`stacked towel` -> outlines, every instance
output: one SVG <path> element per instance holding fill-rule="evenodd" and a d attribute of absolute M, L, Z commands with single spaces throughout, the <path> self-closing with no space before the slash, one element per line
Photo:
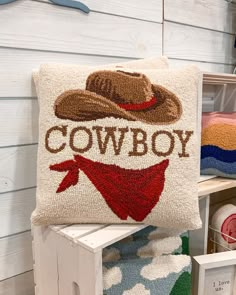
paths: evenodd
<path fill-rule="evenodd" d="M 104 249 L 103 254 L 104 295 L 170 295 L 187 295 L 191 293 L 191 261 L 189 256 L 188 239 L 188 234 L 179 231 L 168 229 L 168 230 L 150 226 L 135 234 Z"/>
<path fill-rule="evenodd" d="M 201 164 L 201 174 L 205 175 L 207 174 L 211 174 L 224 177 L 232 178 L 236 178 L 236 113 L 219 113 L 216 112 L 212 113 L 203 113 L 202 123 Z"/>

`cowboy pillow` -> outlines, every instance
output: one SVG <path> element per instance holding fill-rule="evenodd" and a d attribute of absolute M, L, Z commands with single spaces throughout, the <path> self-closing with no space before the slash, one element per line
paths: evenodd
<path fill-rule="evenodd" d="M 107 70 L 82 69 L 78 66 L 49 65 L 41 65 L 39 76 L 38 94 L 40 99 L 40 121 L 37 183 L 37 207 L 32 216 L 32 223 L 37 224 L 85 223 L 144 223 L 164 227 L 173 227 L 185 229 L 195 229 L 201 226 L 197 195 L 198 165 L 199 161 L 197 127 L 197 102 L 199 85 L 202 75 L 194 65 L 178 70 L 136 70 L 127 68 Z"/>
<path fill-rule="evenodd" d="M 115 68 L 119 68 L 126 67 L 134 69 L 164 69 L 168 68 L 168 58 L 164 56 L 160 56 L 162 57 L 154 57 L 142 59 L 127 61 L 128 62 L 112 63 L 114 64 L 100 65 L 92 68 L 95 70 L 96 69 L 102 68 L 102 69 L 106 68 L 110 69 Z M 38 87 L 39 79 L 39 72 L 38 70 L 34 70 L 33 75 L 33 79 L 37 90 Z M 82 68 L 86 70 L 90 68 L 91 70 L 91 66 L 83 65 L 78 65 Z M 66 67 L 66 65 L 63 66 Z"/>

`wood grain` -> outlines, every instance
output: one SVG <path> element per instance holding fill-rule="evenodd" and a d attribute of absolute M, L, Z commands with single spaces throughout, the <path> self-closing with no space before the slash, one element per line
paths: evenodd
<path fill-rule="evenodd" d="M 107 225 L 99 224 L 76 224 L 70 226 L 70 225 L 66 227 L 61 229 L 58 231 L 52 227 L 52 230 L 57 231 L 57 233 L 58 233 L 63 236 L 70 240 L 74 241 L 76 238 L 88 235 L 90 233 L 92 233 L 101 229 L 105 227 Z"/>
<path fill-rule="evenodd" d="M 168 22 L 164 22 L 164 54 L 171 58 L 188 60 L 197 61 L 202 61 L 215 63 L 230 64 L 235 64 L 236 60 L 236 53 L 233 47 L 234 43 L 234 36 L 232 35 L 214 31 Z"/>
<path fill-rule="evenodd" d="M 92 11 L 111 14 L 121 16 L 129 17 L 143 20 L 147 20 L 162 23 L 162 15 L 163 5 L 162 0 L 150 0 L 146 1 L 138 0 L 130 0 L 125 2 L 121 0 L 115 0 L 111 1 L 101 0 L 97 1 L 91 0 L 83 0 L 83 3 L 87 5 L 90 9 Z M 43 2 L 50 2 L 47 0 L 43 0 Z"/>
<path fill-rule="evenodd" d="M 55 62 L 60 63 L 78 64 L 97 65 L 127 61 L 130 60 L 125 58 L 108 57 L 84 55 L 75 54 L 59 53 L 37 51 L 18 49 L 10 49 L 0 48 L 0 76 L 1 78 L 0 97 L 29 97 L 36 96 L 35 89 L 32 80 L 32 69 L 37 69 L 43 63 Z M 203 71 L 232 73 L 234 67 L 230 65 L 211 63 L 206 63 L 195 61 L 190 61 L 174 59 L 169 59 L 170 66 L 175 68 L 194 63 Z"/>
<path fill-rule="evenodd" d="M 33 266 L 32 254 L 32 250 L 31 235 L 30 232 L 23 233 L 12 236 L 3 238 L 0 239 L 0 281 L 5 279 L 19 274 L 27 271 L 32 270 Z"/>
<path fill-rule="evenodd" d="M 88 249 L 89 251 L 96 252 L 130 235 L 146 227 L 146 225 L 140 224 L 118 224 L 116 225 L 111 225 L 103 228 L 97 231 L 91 233 L 83 237 L 74 239 L 75 242 L 80 244 L 84 247 Z"/>
<path fill-rule="evenodd" d="M 34 295 L 34 288 L 33 275 L 33 271 L 29 271 L 20 275 L 18 275 L 0 282 L 0 295 Z"/>
<path fill-rule="evenodd" d="M 2 193 L 20 189 L 24 188 L 33 187 L 36 185 L 36 165 L 37 149 L 37 145 L 28 145 L 30 146 L 25 146 L 5 148 L 0 148 L 0 192 Z"/>
<path fill-rule="evenodd" d="M 120 62 L 129 60 L 124 58 L 87 55 L 72 54 L 66 53 L 46 52 L 30 50 L 19 49 L 9 48 L 0 48 L 0 65 L 1 63 L 0 72 L 1 81 L 0 84 L 0 97 L 29 97 L 36 96 L 36 94 L 32 79 L 32 70 L 39 68 L 40 64 L 45 63 L 61 63 L 76 64 L 97 65 Z M 1 16 L 1 9 L 0 14 Z"/>
<path fill-rule="evenodd" d="M 208 232 L 209 218 L 209 210 L 210 196 L 207 196 L 203 198 L 200 198 L 199 203 L 200 216 L 202 221 L 202 228 L 192 231 L 189 232 L 190 244 L 190 255 L 193 256 L 199 255 L 203 255 L 207 253 Z"/>
<path fill-rule="evenodd" d="M 167 20 L 190 25 L 197 26 L 209 29 L 216 30 L 233 34 L 235 33 L 236 29 L 235 17 L 236 13 L 236 5 L 231 4 L 226 1 L 220 0 L 209 0 L 205 1 L 199 0 L 164 0 L 164 19 Z"/>
<path fill-rule="evenodd" d="M 211 195 L 211 206 L 213 205 L 217 205 L 221 206 L 228 203 L 228 204 L 232 204 L 236 205 L 236 187 L 233 188 L 229 189 L 228 189 L 224 191 L 218 192 L 215 193 Z"/>
<path fill-rule="evenodd" d="M 38 103 L 36 99 L 19 99 L 21 100 L 14 99 L 10 100 L 6 99 L 0 99 L 0 107 L 1 111 L 0 122 L 0 147 L 15 145 L 38 143 Z"/>
<path fill-rule="evenodd" d="M 1 219 L 0 234 L 0 238 L 6 236 L 11 235 L 31 229 L 30 218 L 31 214 L 35 206 L 35 197 L 36 193 L 35 189 L 27 189 L 21 191 L 5 193 L 0 195 L 0 213 Z"/>
<path fill-rule="evenodd" d="M 63 293 L 59 293 L 59 276 L 58 267 L 59 269 L 58 260 L 58 248 L 62 247 L 61 246 L 60 239 L 64 239 L 48 227 L 44 226 L 33 226 L 32 230 L 33 236 L 34 267 L 34 272 L 35 276 L 34 279 L 36 287 L 36 295 L 63 295 Z M 64 252 L 64 256 L 66 257 L 71 254 Z M 68 268 L 66 273 L 70 273 L 71 268 Z M 68 291 L 68 295 L 73 293 Z M 68 244 L 71 243 L 67 240 Z M 76 293 L 73 295 L 77 295 Z M 76 259 L 73 260 L 76 261 Z"/>
<path fill-rule="evenodd" d="M 200 183 L 198 185 L 198 196 L 204 196 L 217 192 L 232 188 L 236 187 L 236 180 L 224 178 L 217 177 Z"/>
<path fill-rule="evenodd" d="M 217 63 L 201 62 L 198 61 L 184 60 L 170 58 L 169 61 L 170 67 L 177 68 L 191 64 L 194 64 L 199 67 L 199 69 L 206 72 L 227 73 L 232 74 L 235 66 L 231 65 Z"/>
<path fill-rule="evenodd" d="M 162 51 L 162 25 L 158 23 L 142 21 L 134 19 L 120 17 L 112 15 L 91 12 L 89 15 L 78 13 L 78 10 L 63 7 L 40 2 L 35 2 L 28 0 L 21 0 L 1 7 L 0 14 L 0 46 L 34 49 L 40 50 L 73 53 L 96 54 L 112 56 L 139 57 L 146 57 L 152 55 L 161 55 Z"/>

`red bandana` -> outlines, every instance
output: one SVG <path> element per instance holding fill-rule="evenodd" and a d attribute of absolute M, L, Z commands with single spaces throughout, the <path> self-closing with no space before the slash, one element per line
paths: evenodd
<path fill-rule="evenodd" d="M 61 172 L 67 172 L 66 176 L 64 177 L 57 190 L 57 194 L 64 191 L 71 186 L 75 186 L 79 180 L 79 170 L 83 171 L 96 188 L 101 194 L 110 208 L 120 219 L 125 220 L 130 216 L 130 217 L 139 222 L 143 221 L 157 203 L 164 188 L 165 178 L 165 171 L 169 164 L 169 160 L 164 160 L 160 163 L 144 169 L 127 169 L 114 165 L 109 165 L 87 159 L 79 155 L 75 155 L 74 160 L 70 160 L 57 164 L 51 165 L 49 169 Z"/>

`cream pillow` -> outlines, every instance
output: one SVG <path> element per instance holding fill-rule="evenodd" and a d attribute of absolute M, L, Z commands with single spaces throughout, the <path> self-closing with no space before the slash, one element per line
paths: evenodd
<path fill-rule="evenodd" d="M 201 226 L 198 204 L 197 190 L 199 151 L 197 132 L 197 101 L 199 85 L 201 78 L 200 71 L 192 65 L 179 70 L 157 70 L 147 69 L 137 70 L 129 68 L 97 70 L 70 65 L 42 65 L 40 69 L 38 93 L 40 98 L 40 123 L 38 159 L 37 190 L 37 207 L 32 216 L 32 223 L 37 224 L 85 223 L 143 223 L 163 227 L 172 227 L 184 229 L 195 229 Z"/>
<path fill-rule="evenodd" d="M 164 56 L 160 57 L 154 57 L 136 60 L 126 61 L 128 62 L 114 63 L 94 67 L 85 65 L 79 65 L 81 68 L 86 69 L 96 69 L 103 68 L 101 69 L 108 68 L 118 68 L 127 67 L 133 69 L 165 69 L 169 67 L 168 62 L 168 58 Z M 35 85 L 37 90 L 39 78 L 39 71 L 34 69 L 33 73 L 33 77 Z"/>

